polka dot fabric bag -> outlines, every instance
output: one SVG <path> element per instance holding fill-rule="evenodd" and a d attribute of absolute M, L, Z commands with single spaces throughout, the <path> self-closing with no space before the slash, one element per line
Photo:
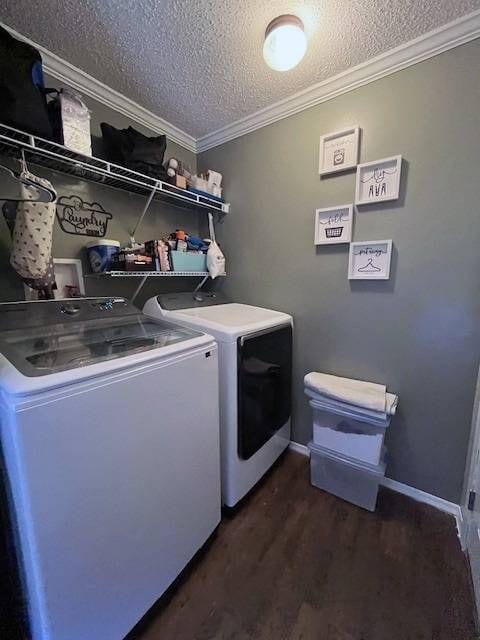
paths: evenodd
<path fill-rule="evenodd" d="M 55 202 L 46 203 L 35 201 L 36 197 L 33 189 L 22 184 L 21 189 L 23 201 L 18 203 L 13 238 L 13 243 L 10 261 L 12 266 L 21 277 L 36 279 L 46 276 L 51 264 L 52 240 L 55 215 Z M 51 183 L 43 178 L 39 178 L 30 174 L 29 177 L 40 185 L 53 190 Z"/>

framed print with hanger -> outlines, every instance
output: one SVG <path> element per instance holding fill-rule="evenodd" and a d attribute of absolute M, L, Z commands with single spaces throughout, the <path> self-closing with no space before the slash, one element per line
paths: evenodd
<path fill-rule="evenodd" d="M 360 131 L 360 127 L 352 127 L 341 131 L 322 135 L 320 139 L 319 164 L 319 172 L 320 176 L 327 175 L 355 168 L 358 164 Z"/>
<path fill-rule="evenodd" d="M 388 280 L 390 276 L 391 257 L 392 249 L 392 240 L 379 240 L 381 241 L 359 242 L 352 242 L 350 246 L 348 276 L 349 279 L 368 280 Z"/>

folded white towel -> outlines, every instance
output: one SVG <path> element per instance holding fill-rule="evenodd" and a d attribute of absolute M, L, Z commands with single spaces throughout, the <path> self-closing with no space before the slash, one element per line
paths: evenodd
<path fill-rule="evenodd" d="M 345 378 L 317 372 L 311 372 L 305 376 L 304 381 L 305 387 L 309 389 L 319 396 L 321 396 L 359 407 L 372 410 L 381 414 L 385 414 L 394 415 L 398 401 L 398 397 L 393 394 L 387 394 L 385 385 Z"/>
<path fill-rule="evenodd" d="M 386 416 L 391 416 L 395 414 L 398 401 L 398 396 L 388 393 L 386 395 L 386 412 L 379 412 L 352 404 L 340 401 L 325 395 L 316 393 L 307 387 L 304 392 L 314 401 L 327 405 L 334 410 L 337 407 L 346 411 L 355 412 L 364 415 L 383 420 Z"/>

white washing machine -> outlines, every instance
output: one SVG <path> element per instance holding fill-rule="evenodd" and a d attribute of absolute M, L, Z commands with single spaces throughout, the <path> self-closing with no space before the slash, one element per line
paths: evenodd
<path fill-rule="evenodd" d="M 90 299 L 0 304 L 0 434 L 12 515 L 27 599 L 31 632 L 27 635 L 34 640 L 121 640 L 159 598 L 221 521 L 217 346 L 211 336 L 146 317 L 122 298 Z"/>
<path fill-rule="evenodd" d="M 215 338 L 219 347 L 221 467 L 222 471 L 222 500 L 226 506 L 233 507 L 259 480 L 288 445 L 290 439 L 292 352 L 292 317 L 284 313 L 258 307 L 230 302 L 220 294 L 202 292 L 160 295 L 147 301 L 143 310 L 146 315 L 163 318 L 181 325 L 207 332 Z"/>

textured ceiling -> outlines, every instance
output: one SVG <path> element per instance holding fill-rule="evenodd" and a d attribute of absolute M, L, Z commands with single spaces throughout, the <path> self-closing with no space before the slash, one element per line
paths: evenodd
<path fill-rule="evenodd" d="M 480 0 L 212 0 L 62 0 L 1 0 L 0 20 L 61 57 L 195 137 L 200 137 L 320 81 L 330 77 L 456 18 L 480 8 Z M 309 42 L 307 54 L 298 67 L 286 73 L 273 72 L 263 63 L 262 50 L 264 30 L 270 19 L 284 13 L 294 13 L 303 19 Z"/>

